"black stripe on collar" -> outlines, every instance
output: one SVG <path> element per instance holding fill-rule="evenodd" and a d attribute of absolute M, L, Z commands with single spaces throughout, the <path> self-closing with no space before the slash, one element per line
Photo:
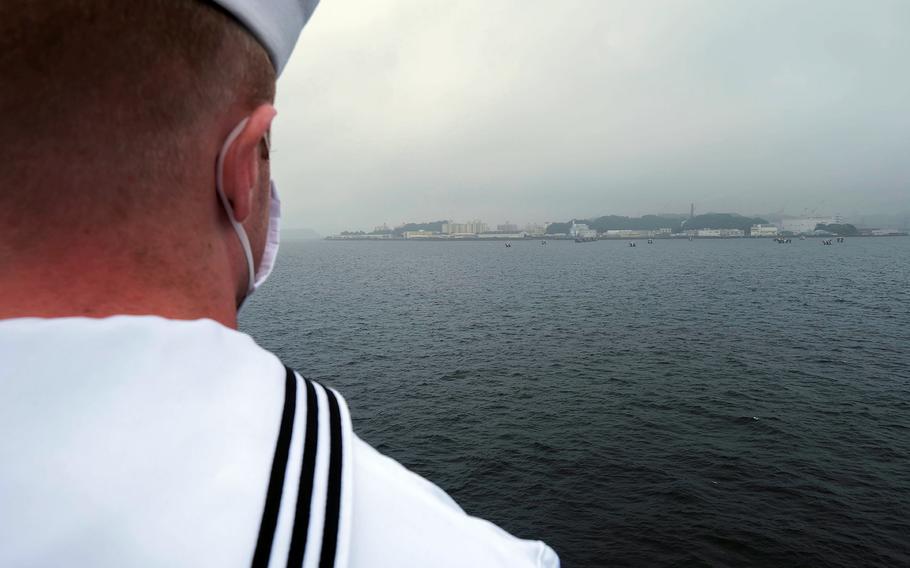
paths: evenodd
<path fill-rule="evenodd" d="M 286 368 L 285 389 L 285 397 L 283 411 L 279 430 L 259 533 L 252 563 L 252 568 L 267 568 L 269 561 L 278 520 L 285 477 L 289 456 L 294 419 L 296 411 L 296 378 L 292 370 Z"/>
<path fill-rule="evenodd" d="M 316 460 L 316 454 L 318 439 L 318 404 L 314 386 L 309 380 L 304 379 L 307 403 L 306 430 L 294 523 L 292 536 L 288 555 L 287 566 L 298 567 L 302 566 L 307 543 Z"/>
<path fill-rule="evenodd" d="M 323 537 L 319 568 L 334 568 L 336 554 L 339 524 L 341 493 L 342 451 L 342 433 L 340 409 L 337 397 L 331 389 L 324 387 L 329 405 L 329 419 L 331 436 L 330 447 L 329 473 L 327 487 L 327 496 Z"/>

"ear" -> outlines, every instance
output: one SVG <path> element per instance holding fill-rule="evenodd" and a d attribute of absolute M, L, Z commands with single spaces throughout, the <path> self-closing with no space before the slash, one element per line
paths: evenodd
<path fill-rule="evenodd" d="M 269 130 L 272 121 L 277 112 L 271 104 L 262 104 L 254 110 L 246 124 L 225 154 L 223 165 L 223 190 L 232 207 L 235 219 L 242 224 L 252 212 L 253 194 L 259 179 L 259 164 L 260 156 L 259 145 Z"/>

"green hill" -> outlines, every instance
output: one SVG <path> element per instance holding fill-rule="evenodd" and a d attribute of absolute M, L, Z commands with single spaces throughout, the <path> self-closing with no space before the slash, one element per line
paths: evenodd
<path fill-rule="evenodd" d="M 603 216 L 588 220 L 576 220 L 576 222 L 586 224 L 591 228 L 601 232 L 609 230 L 657 230 L 663 228 L 670 228 L 674 233 L 689 229 L 740 229 L 746 231 L 754 224 L 768 224 L 767 220 L 757 217 L 747 217 L 733 213 L 709 213 L 688 219 L 682 216 L 658 215 L 646 215 L 639 217 L 631 217 L 612 215 Z M 547 227 L 547 234 L 567 233 L 570 229 L 572 221 L 552 223 Z"/>

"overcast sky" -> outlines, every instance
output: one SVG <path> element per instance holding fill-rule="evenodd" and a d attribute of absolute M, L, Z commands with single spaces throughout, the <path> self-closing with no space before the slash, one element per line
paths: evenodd
<path fill-rule="evenodd" d="M 800 214 L 805 209 L 841 215 L 910 212 L 910 1 L 734 1 L 490 0 L 322 0 L 279 84 L 273 175 L 282 194 L 287 227 L 309 227 L 326 234 L 346 229 L 371 229 L 377 224 L 441 219 L 540 222 L 599 215 L 685 212 L 693 200 L 699 211 Z"/>

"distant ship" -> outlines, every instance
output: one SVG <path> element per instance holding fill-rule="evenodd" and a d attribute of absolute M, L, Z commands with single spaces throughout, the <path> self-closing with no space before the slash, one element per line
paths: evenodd
<path fill-rule="evenodd" d="M 578 243 L 593 242 L 597 240 L 597 237 L 584 237 L 578 236 L 574 239 L 576 243 Z"/>

